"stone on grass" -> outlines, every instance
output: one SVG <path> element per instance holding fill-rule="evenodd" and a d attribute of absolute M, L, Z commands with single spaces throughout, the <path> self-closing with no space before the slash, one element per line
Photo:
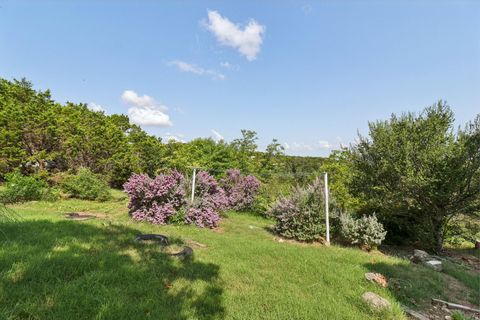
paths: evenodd
<path fill-rule="evenodd" d="M 376 283 L 385 288 L 389 285 L 388 284 L 386 277 L 379 273 L 375 273 L 369 272 L 370 273 L 365 273 L 365 278 L 369 281 L 375 282 Z"/>
<path fill-rule="evenodd" d="M 429 261 L 429 254 L 426 252 L 422 250 L 419 250 L 415 249 L 413 255 L 410 260 L 415 263 L 419 263 L 426 262 L 428 259 Z"/>
<path fill-rule="evenodd" d="M 366 292 L 362 295 L 362 299 L 369 305 L 373 308 L 376 309 L 387 309 L 391 307 L 391 303 L 387 300 L 376 294 L 372 292 Z"/>
<path fill-rule="evenodd" d="M 431 268 L 436 271 L 441 272 L 442 270 L 442 262 L 438 260 L 429 260 L 424 263 L 427 267 Z"/>

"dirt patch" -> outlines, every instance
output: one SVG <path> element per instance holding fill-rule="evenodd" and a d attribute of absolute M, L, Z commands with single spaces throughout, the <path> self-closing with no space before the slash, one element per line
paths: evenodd
<path fill-rule="evenodd" d="M 84 212 L 81 211 L 77 212 L 72 212 L 65 214 L 65 218 L 71 220 L 75 220 L 82 221 L 80 220 L 99 219 L 107 219 L 108 217 L 106 214 L 93 212 L 83 211 Z"/>
<path fill-rule="evenodd" d="M 425 315 L 430 319 L 452 319 L 452 315 L 456 312 L 460 312 L 465 315 L 467 319 L 471 319 L 480 320 L 480 314 L 468 311 L 462 310 L 449 309 L 447 306 L 432 303 L 431 307 L 427 310 L 426 309 Z"/>
<path fill-rule="evenodd" d="M 452 250 L 446 250 L 444 254 L 446 259 L 458 264 L 462 265 L 468 269 L 474 272 L 480 272 L 480 258 L 465 252 Z"/>
<path fill-rule="evenodd" d="M 81 221 L 85 220 L 94 219 L 96 218 L 96 216 L 88 213 L 80 212 L 70 212 L 72 213 L 67 213 L 65 216 L 66 219 L 70 220 Z"/>
<path fill-rule="evenodd" d="M 186 245 L 187 244 L 192 247 L 195 248 L 205 248 L 208 246 L 202 243 L 198 242 L 197 242 L 193 240 L 187 239 L 186 241 Z"/>
<path fill-rule="evenodd" d="M 473 308 L 478 308 L 478 306 L 476 306 L 470 303 L 467 299 L 466 294 L 465 294 L 468 289 L 460 281 L 449 275 L 444 274 L 448 284 L 447 287 L 448 287 L 447 294 L 448 299 L 447 300 Z"/>
<path fill-rule="evenodd" d="M 284 238 L 279 236 L 275 236 L 274 238 L 273 236 L 273 240 L 280 243 L 286 243 L 299 245 L 304 246 L 324 246 L 326 243 L 325 239 L 322 238 L 317 241 L 313 242 L 304 242 L 291 239 Z"/>

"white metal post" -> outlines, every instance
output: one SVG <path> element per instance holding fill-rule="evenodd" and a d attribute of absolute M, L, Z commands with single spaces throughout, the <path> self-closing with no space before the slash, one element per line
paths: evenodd
<path fill-rule="evenodd" d="M 324 172 L 324 183 L 325 201 L 325 205 L 326 225 L 326 242 L 328 246 L 330 243 L 330 237 L 329 218 L 329 199 L 328 180 L 328 176 L 327 172 Z"/>
<path fill-rule="evenodd" d="M 194 199 L 195 189 L 196 171 L 196 168 L 193 169 L 192 184 L 191 200 L 193 203 Z"/>

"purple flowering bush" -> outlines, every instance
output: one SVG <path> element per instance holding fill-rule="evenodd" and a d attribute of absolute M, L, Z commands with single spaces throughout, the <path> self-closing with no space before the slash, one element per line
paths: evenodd
<path fill-rule="evenodd" d="M 280 198 L 271 208 L 267 214 L 275 218 L 276 222 L 274 229 L 276 233 L 286 238 L 290 238 L 302 241 L 315 241 L 320 239 L 323 235 L 325 231 L 325 227 L 323 218 L 324 214 L 323 185 L 320 179 L 317 178 L 313 183 L 304 188 L 296 187 L 289 196 Z"/>
<path fill-rule="evenodd" d="M 194 202 L 190 204 L 186 211 L 185 222 L 188 224 L 194 224 L 200 227 L 204 227 L 213 228 L 217 226 L 220 220 L 219 212 L 228 208 L 228 199 L 224 191 L 213 177 L 205 171 L 201 171 L 197 175 L 196 181 L 195 196 Z"/>
<path fill-rule="evenodd" d="M 185 194 L 183 186 L 184 176 L 177 171 L 173 171 L 169 174 L 163 174 L 159 175 L 153 179 L 145 174 L 133 174 L 124 185 L 124 191 L 128 194 L 130 201 L 128 206 L 131 215 L 133 219 L 141 221 L 147 221 L 156 224 L 166 224 L 171 217 L 185 204 Z"/>
<path fill-rule="evenodd" d="M 260 182 L 255 176 L 249 175 L 247 176 L 241 175 L 240 170 L 236 169 L 227 170 L 227 176 L 221 181 L 227 197 L 228 201 L 228 206 L 233 209 L 238 210 L 245 210 L 250 209 L 253 207 L 255 200 L 259 193 L 260 189 Z"/>
<path fill-rule="evenodd" d="M 177 171 L 173 171 L 169 174 L 161 174 L 153 179 L 144 174 L 133 174 L 124 185 L 124 190 L 130 198 L 129 207 L 132 218 L 141 221 L 146 221 L 156 224 L 163 224 L 181 222 L 188 224 L 194 224 L 200 227 L 214 228 L 218 226 L 220 219 L 220 212 L 230 208 L 241 210 L 251 207 L 260 188 L 260 183 L 254 176 L 242 176 L 238 170 L 229 170 L 226 177 L 222 182 L 226 190 L 221 186 L 215 178 L 205 171 L 201 171 L 196 175 L 195 199 L 192 203 L 186 200 L 190 183 Z"/>

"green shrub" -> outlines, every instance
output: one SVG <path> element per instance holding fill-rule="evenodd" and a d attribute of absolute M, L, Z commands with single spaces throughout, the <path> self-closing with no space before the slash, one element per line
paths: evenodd
<path fill-rule="evenodd" d="M 454 311 L 451 316 L 453 320 L 474 320 L 474 318 L 472 317 L 466 316 L 463 312 L 459 311 Z"/>
<path fill-rule="evenodd" d="M 369 250 L 381 244 L 381 243 L 385 238 L 387 232 L 384 229 L 382 224 L 377 219 L 376 215 L 368 216 L 364 216 L 358 219 L 356 219 L 349 215 L 345 215 L 340 216 L 341 232 L 342 235 L 349 243 L 358 245 Z"/>
<path fill-rule="evenodd" d="M 475 245 L 477 239 L 480 239 L 480 222 L 476 219 L 474 217 L 460 216 L 450 222 L 445 233 L 445 242 L 451 245 L 456 247 L 460 247 L 469 242 L 471 245 Z"/>
<path fill-rule="evenodd" d="M 280 198 L 272 207 L 267 214 L 276 218 L 276 224 L 274 228 L 275 232 L 284 237 L 291 238 L 302 241 L 312 241 L 319 240 L 325 234 L 324 215 L 323 186 L 320 179 L 316 179 L 313 183 L 304 188 L 296 187 L 289 196 Z"/>
<path fill-rule="evenodd" d="M 111 196 L 109 188 L 107 183 L 98 176 L 86 168 L 82 168 L 74 175 L 69 175 L 65 177 L 61 183 L 61 187 L 63 191 L 69 195 L 70 197 L 88 200 L 93 200 L 104 201 L 109 200 Z"/>
<path fill-rule="evenodd" d="M 1 193 L 0 197 L 2 202 L 9 203 L 21 202 L 37 200 L 42 200 L 45 194 L 48 190 L 48 186 L 46 182 L 31 176 L 25 176 L 18 172 L 13 172 L 5 175 L 5 190 Z"/>

